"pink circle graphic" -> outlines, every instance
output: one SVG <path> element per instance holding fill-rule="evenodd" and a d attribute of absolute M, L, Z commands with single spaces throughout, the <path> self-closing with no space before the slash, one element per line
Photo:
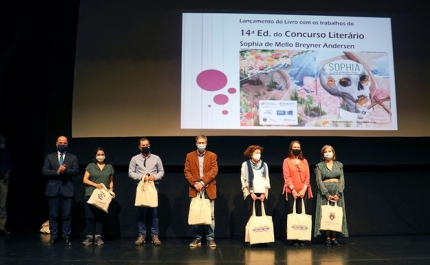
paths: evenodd
<path fill-rule="evenodd" d="M 223 105 L 227 103 L 229 100 L 229 99 L 226 95 L 222 94 L 219 94 L 214 97 L 214 102 L 219 105 Z"/>
<path fill-rule="evenodd" d="M 234 88 L 229 88 L 228 91 L 228 93 L 233 94 L 237 93 L 236 92 L 236 89 Z"/>
<path fill-rule="evenodd" d="M 222 113 L 223 115 L 227 115 L 228 114 L 228 110 L 223 110 Z"/>
<path fill-rule="evenodd" d="M 227 76 L 222 72 L 218 70 L 211 69 L 203 71 L 197 76 L 196 81 L 200 88 L 207 91 L 216 91 L 222 89 L 227 83 Z"/>

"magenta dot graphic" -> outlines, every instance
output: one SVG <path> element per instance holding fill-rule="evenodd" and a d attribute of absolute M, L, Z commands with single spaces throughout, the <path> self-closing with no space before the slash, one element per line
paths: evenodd
<path fill-rule="evenodd" d="M 227 115 L 228 114 L 228 110 L 223 110 L 222 113 L 223 115 Z"/>
<path fill-rule="evenodd" d="M 234 88 L 229 88 L 228 91 L 228 93 L 233 94 L 237 93 L 236 92 L 236 89 Z"/>
<path fill-rule="evenodd" d="M 214 97 L 214 102 L 219 105 L 223 105 L 227 103 L 229 100 L 229 99 L 226 95 L 222 94 L 219 94 Z"/>
<path fill-rule="evenodd" d="M 218 70 L 212 69 L 207 70 L 203 71 L 197 76 L 196 81 L 200 88 L 207 91 L 216 91 L 222 89 L 227 83 L 227 76 L 222 72 Z"/>

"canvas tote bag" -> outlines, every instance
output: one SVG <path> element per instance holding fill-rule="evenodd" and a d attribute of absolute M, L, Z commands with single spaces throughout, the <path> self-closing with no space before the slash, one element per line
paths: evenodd
<path fill-rule="evenodd" d="M 272 217 L 266 215 L 263 203 L 261 206 L 262 212 L 262 216 L 256 216 L 255 209 L 255 200 L 253 203 L 253 212 L 245 228 L 245 242 L 249 242 L 250 244 L 267 243 L 274 242 L 274 231 Z"/>
<path fill-rule="evenodd" d="M 107 213 L 108 211 L 109 205 L 112 199 L 112 196 L 108 191 L 105 185 L 103 183 L 102 185 L 102 189 L 94 189 L 91 196 L 87 202 L 89 204 Z"/>
<path fill-rule="evenodd" d="M 333 231 L 342 232 L 343 212 L 343 211 L 342 207 L 338 206 L 337 207 L 337 202 L 333 201 L 331 201 L 335 203 L 331 207 L 330 203 L 321 206 L 321 221 L 320 230 L 328 230 Z"/>
<path fill-rule="evenodd" d="M 189 211 L 188 220 L 189 225 L 210 225 L 212 222 L 211 212 L 210 201 L 209 199 L 206 199 L 203 192 L 199 192 L 196 197 L 195 197 L 191 199 Z"/>
<path fill-rule="evenodd" d="M 142 207 L 158 207 L 158 193 L 156 189 L 155 185 L 153 181 L 147 181 L 145 182 L 143 176 L 136 189 L 136 191 L 135 206 Z"/>
<path fill-rule="evenodd" d="M 294 201 L 293 206 L 293 213 L 287 215 L 287 240 L 296 240 L 311 241 L 312 221 L 312 216 L 305 213 L 305 208 L 304 201 L 302 198 L 302 213 L 297 215 L 296 210 L 296 200 Z"/>

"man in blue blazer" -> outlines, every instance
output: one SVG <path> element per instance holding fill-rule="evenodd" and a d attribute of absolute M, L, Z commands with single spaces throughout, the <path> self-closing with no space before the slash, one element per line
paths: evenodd
<path fill-rule="evenodd" d="M 56 143 L 57 152 L 48 154 L 45 160 L 42 171 L 43 175 L 48 178 L 47 186 L 45 192 L 45 196 L 47 196 L 49 207 L 49 225 L 51 237 L 47 245 L 48 246 L 55 244 L 58 236 L 58 231 L 59 209 L 61 206 L 62 218 L 62 223 L 63 237 L 67 246 L 71 246 L 71 210 L 73 202 L 74 193 L 73 176 L 79 174 L 79 167 L 77 157 L 67 151 L 68 145 L 68 139 L 64 136 L 59 136 Z"/>

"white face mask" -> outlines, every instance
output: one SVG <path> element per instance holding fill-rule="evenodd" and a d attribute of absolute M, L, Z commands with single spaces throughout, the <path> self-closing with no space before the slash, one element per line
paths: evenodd
<path fill-rule="evenodd" d="M 255 154 L 251 157 L 256 161 L 259 161 L 261 157 L 261 154 Z"/>
<path fill-rule="evenodd" d="M 333 153 L 331 152 L 326 152 L 328 153 L 324 153 L 324 158 L 328 159 L 332 159 L 333 157 Z"/>
<path fill-rule="evenodd" d="M 103 162 L 105 160 L 105 156 L 97 156 L 96 159 L 98 162 Z"/>
<path fill-rule="evenodd" d="M 197 149 L 202 152 L 203 151 L 206 149 L 206 144 L 197 144 Z"/>

